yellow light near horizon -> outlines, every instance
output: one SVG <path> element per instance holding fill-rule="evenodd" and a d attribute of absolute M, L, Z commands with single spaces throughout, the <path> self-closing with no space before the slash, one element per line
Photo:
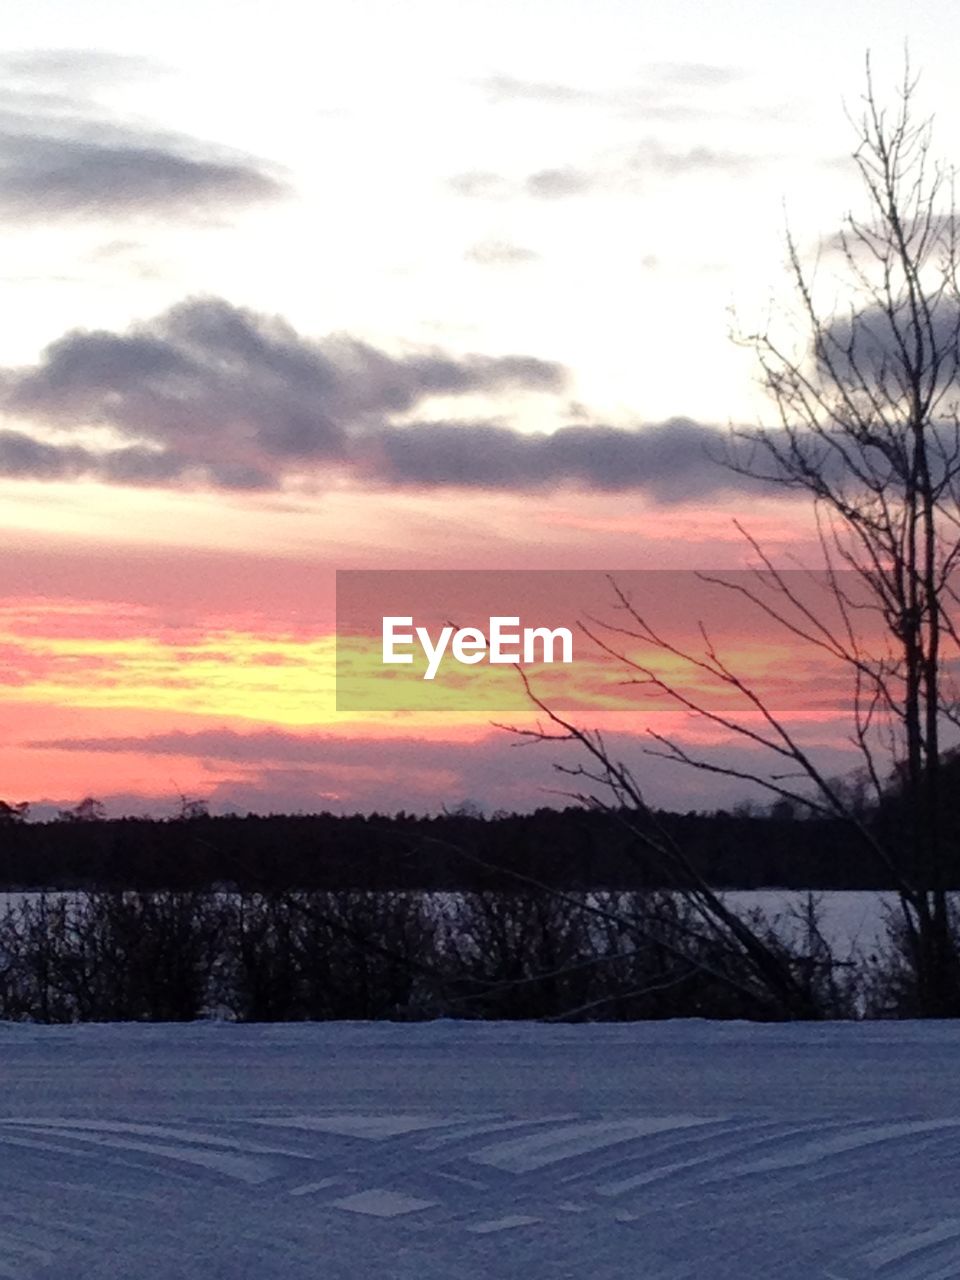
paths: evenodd
<path fill-rule="evenodd" d="M 159 710 L 243 718 L 283 726 L 323 725 L 334 721 L 334 641 L 330 635 L 311 640 L 280 639 L 240 632 L 213 633 L 194 643 L 172 644 L 153 637 L 96 638 L 92 637 L 0 637 L 0 643 L 18 652 L 23 670 L 15 684 L 3 684 L 0 697 L 7 701 L 61 703 L 73 706 Z"/>
<path fill-rule="evenodd" d="M 336 641 L 332 633 L 306 638 L 225 629 L 209 630 L 193 640 L 130 634 L 96 636 L 96 629 L 117 621 L 95 606 L 66 606 L 50 603 L 32 610 L 19 607 L 0 609 L 0 646 L 5 674 L 0 680 L 0 704 L 39 705 L 93 710 L 159 712 L 199 718 L 249 722 L 287 729 L 335 730 L 345 736 L 373 731 L 377 737 L 459 735 L 490 728 L 490 708 L 482 705 L 471 711 L 362 710 L 345 713 L 335 710 Z M 136 614 L 120 621 L 121 632 L 137 628 Z"/>

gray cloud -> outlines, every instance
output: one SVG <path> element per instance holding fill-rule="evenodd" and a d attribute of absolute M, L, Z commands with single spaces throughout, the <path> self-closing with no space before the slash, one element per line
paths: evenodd
<path fill-rule="evenodd" d="M 449 179 L 449 185 L 456 194 L 472 199 L 499 200 L 526 196 L 536 199 L 552 200 L 585 194 L 597 187 L 608 185 L 622 186 L 623 171 L 606 174 L 600 170 L 594 171 L 573 166 L 540 169 L 517 179 L 487 171 L 470 171 L 455 175 Z"/>
<path fill-rule="evenodd" d="M 744 74 L 740 68 L 724 65 L 696 62 L 668 61 L 648 64 L 645 69 L 646 73 L 662 82 L 685 85 L 711 88 L 730 84 L 742 79 Z"/>
<path fill-rule="evenodd" d="M 124 54 L 101 49 L 85 48 L 39 48 L 9 52 L 0 59 L 0 67 L 7 82 L 46 85 L 53 81 L 60 85 L 74 86 L 86 90 L 95 90 L 103 85 L 105 81 L 112 83 L 140 79 L 163 72 L 163 66 L 154 60 L 140 55 Z"/>
<path fill-rule="evenodd" d="M 381 738 L 346 739 L 327 735 L 298 734 L 267 729 L 243 734 L 224 728 L 196 732 L 178 731 L 136 737 L 68 738 L 23 744 L 29 748 L 111 755 L 130 752 L 158 757 L 194 757 L 232 767 L 238 777 L 215 786 L 209 795 L 215 809 L 232 808 L 281 811 L 329 809 L 408 809 L 414 804 L 426 811 L 439 811 L 444 804 L 453 805 L 482 786 L 485 799 L 519 809 L 542 804 L 553 773 L 550 754 L 512 751 L 505 734 L 491 734 L 471 743 L 440 741 L 412 737 L 388 740 Z"/>
<path fill-rule="evenodd" d="M 905 304 L 897 309 L 894 326 L 880 306 L 868 307 L 853 315 L 837 316 L 824 330 L 823 357 L 829 357 L 834 371 L 853 385 L 881 390 L 884 396 L 895 398 L 904 396 L 902 343 L 908 352 L 913 353 L 919 337 L 929 361 L 933 358 L 928 346 L 931 339 L 940 356 L 938 386 L 945 388 L 960 381 L 960 305 L 946 297 L 932 302 L 929 329 L 925 324 L 919 328 L 913 322 Z M 826 368 L 825 359 L 820 362 L 820 370 L 828 380 L 833 376 Z"/>
<path fill-rule="evenodd" d="M 759 157 L 702 145 L 679 149 L 669 147 L 652 138 L 646 138 L 624 155 L 619 163 L 604 162 L 590 167 L 568 165 L 539 169 L 518 179 L 487 171 L 469 171 L 453 176 L 448 183 L 457 194 L 474 199 L 500 199 L 522 196 L 552 200 L 584 195 L 595 191 L 628 192 L 639 190 L 652 179 L 666 181 L 706 172 L 740 175 L 757 164 Z"/>
<path fill-rule="evenodd" d="M 721 109 L 717 96 L 728 86 L 744 78 L 740 68 L 697 62 L 656 62 L 641 67 L 635 84 L 599 89 L 561 82 L 531 79 L 496 73 L 476 82 L 493 104 L 527 103 L 564 107 L 603 107 L 629 119 L 675 121 L 703 118 L 715 121 Z M 501 199 L 524 196 L 550 200 L 586 194 L 593 191 L 630 191 L 652 177 L 664 180 L 704 171 L 738 174 L 756 162 L 754 157 L 706 145 L 678 148 L 648 137 L 611 164 L 607 158 L 594 163 L 552 166 L 521 175 L 508 175 L 485 170 L 468 171 L 449 178 L 451 189 L 464 196 L 481 199 Z"/>
<path fill-rule="evenodd" d="M 93 460 L 87 450 L 73 445 L 56 445 L 37 440 L 19 431 L 1 430 L 0 435 L 0 474 L 15 478 L 54 479 L 71 478 L 90 470 Z"/>
<path fill-rule="evenodd" d="M 529 175 L 524 184 L 527 193 L 539 198 L 554 199 L 583 194 L 591 189 L 596 183 L 596 178 L 588 172 L 571 166 L 560 168 L 553 168 L 541 170 Z"/>
<path fill-rule="evenodd" d="M 514 266 L 537 260 L 541 256 L 533 250 L 507 241 L 491 239 L 470 246 L 464 254 L 467 259 L 481 265 L 504 266 Z"/>
<path fill-rule="evenodd" d="M 717 429 L 684 419 L 628 428 L 578 422 L 548 433 L 528 434 L 496 422 L 422 420 L 422 412 L 433 399 L 520 390 L 558 396 L 565 392 L 566 372 L 557 364 L 527 356 L 454 356 L 431 348 L 393 355 L 345 334 L 309 340 L 281 319 L 244 310 L 217 299 L 195 299 L 125 332 L 73 331 L 50 345 L 36 365 L 0 371 L 0 403 L 11 425 L 0 433 L 0 475 L 48 479 L 88 476 L 114 484 L 270 491 L 294 477 L 321 479 L 335 469 L 368 486 L 418 489 L 441 488 L 536 491 L 565 485 L 600 491 L 639 491 L 658 502 L 675 502 L 733 489 L 753 491 L 757 484 L 721 465 L 727 450 L 742 448 Z M 80 432 L 92 426 L 112 429 L 116 446 L 94 448 Z M 22 425 L 27 420 L 43 429 L 38 439 Z"/>
<path fill-rule="evenodd" d="M 208 794 L 213 811 L 265 812 L 370 811 L 436 813 L 470 795 L 492 812 L 499 808 L 520 811 L 564 803 L 557 797 L 554 761 L 573 766 L 579 761 L 576 744 L 556 742 L 541 751 L 515 748 L 506 733 L 491 733 L 470 742 L 412 738 L 348 738 L 262 730 L 243 735 L 225 728 L 195 732 L 172 732 L 141 737 L 67 738 L 22 744 L 31 748 L 108 755 L 131 752 L 167 758 L 178 756 L 218 762 L 236 776 L 214 784 Z M 654 804 L 681 810 L 728 805 L 749 791 L 731 787 L 729 779 L 697 773 L 645 754 L 645 734 L 627 731 L 605 735 L 609 750 L 644 777 L 645 790 Z M 851 768 L 851 754 L 841 746 L 822 749 L 817 755 L 827 774 L 838 774 Z M 749 749 L 727 746 L 717 760 L 732 769 L 755 771 L 757 757 Z M 106 794 L 101 795 L 113 812 L 142 812 L 148 801 L 142 796 Z M 149 807 L 162 810 L 172 806 L 170 797 L 153 797 Z M 54 807 L 77 801 L 67 796 Z"/>
<path fill-rule="evenodd" d="M 21 432 L 0 430 L 0 475 L 16 479 L 67 480 L 87 476 L 122 485 L 149 486 L 200 484 L 224 490 L 264 489 L 272 487 L 273 477 L 267 471 L 212 460 L 206 463 L 193 462 L 168 451 L 132 446 L 97 452 L 81 446 L 38 440 Z"/>
<path fill-rule="evenodd" d="M 483 170 L 473 170 L 454 175 L 449 180 L 449 185 L 453 191 L 460 195 L 470 198 L 496 198 L 511 194 L 513 189 L 509 180 L 494 172 Z"/>
<path fill-rule="evenodd" d="M 430 348 L 394 355 L 345 334 L 310 340 L 285 322 L 209 298 L 187 301 L 123 333 L 74 330 L 50 345 L 36 365 L 0 371 L 0 402 L 10 426 L 0 432 L 0 474 L 51 480 L 87 476 L 115 484 L 269 491 L 296 477 L 318 480 L 336 470 L 367 486 L 420 489 L 441 487 L 534 492 L 563 485 L 600 491 L 638 491 L 659 502 L 675 502 L 733 489 L 752 491 L 757 484 L 722 466 L 725 450 L 740 448 L 720 430 L 684 419 L 628 428 L 579 422 L 548 433 L 528 434 L 497 422 L 423 420 L 432 399 L 520 390 L 560 397 L 565 392 L 566 372 L 557 364 L 527 356 L 452 355 Z M 84 429 L 110 428 L 116 444 L 94 447 Z"/>
<path fill-rule="evenodd" d="M 317 341 L 303 337 L 284 321 L 243 310 L 215 298 L 187 301 L 125 333 L 77 330 L 52 343 L 35 366 L 0 372 L 0 404 L 9 417 L 42 423 L 64 434 L 88 426 L 108 426 L 120 437 L 118 449 L 96 453 L 73 442 L 39 444 L 19 430 L 4 433 L 0 465 L 9 475 L 93 474 L 122 483 L 190 482 L 230 488 L 265 488 L 279 485 L 286 475 L 325 463 L 350 464 L 355 441 L 378 430 L 436 396 L 458 396 L 517 388 L 556 394 L 564 388 L 566 374 L 557 364 L 525 356 L 451 356 L 437 350 L 419 350 L 397 357 L 343 334 Z"/>
<path fill-rule="evenodd" d="M 604 491 L 642 490 L 657 502 L 677 502 L 728 489 L 754 489 L 758 482 L 731 472 L 721 462 L 735 446 L 722 431 L 683 418 L 635 428 L 617 428 L 599 425 L 563 427 L 550 434 L 524 434 L 493 423 L 425 423 L 385 430 L 378 438 L 379 453 L 372 467 L 390 484 L 524 490 L 565 485 Z"/>
<path fill-rule="evenodd" d="M 225 727 L 192 732 L 179 730 L 142 736 L 121 736 L 102 738 L 64 738 L 26 742 L 28 748 L 107 753 L 145 752 L 154 755 L 195 755 L 210 759 L 240 763 L 267 761 L 273 763 L 306 763 L 341 762 L 345 764 L 365 764 L 369 759 L 369 741 L 338 738 L 331 735 L 301 734 L 271 729 L 241 733 Z M 448 744 L 424 742 L 423 762 L 441 764 L 449 748 Z"/>
<path fill-rule="evenodd" d="M 608 89 L 596 89 L 562 82 L 531 79 L 505 74 L 493 74 L 477 81 L 477 85 L 493 104 L 530 103 L 568 107 L 586 106 L 610 108 L 623 112 L 669 119 L 684 119 L 694 115 L 716 113 L 716 95 L 711 93 L 710 101 L 697 104 L 696 97 L 700 91 L 716 91 L 743 78 L 740 68 L 695 62 L 659 62 L 642 65 L 636 83 Z"/>
<path fill-rule="evenodd" d="M 483 786 L 484 796 L 520 809 L 542 803 L 552 772 L 548 753 L 512 752 L 501 733 L 469 744 L 417 739 L 350 739 L 267 730 L 241 734 L 225 729 L 97 739 L 68 738 L 23 744 L 36 749 L 100 754 L 106 761 L 111 754 L 131 752 L 159 758 L 184 757 L 218 762 L 222 771 L 236 775 L 212 786 L 207 794 L 213 811 L 294 812 L 400 810 L 440 811 L 444 804 L 454 805 L 471 793 L 469 786 Z M 171 808 L 169 797 L 113 796 L 104 796 L 112 813 L 142 812 L 146 806 L 162 812 Z M 43 803 L 33 806 L 42 814 Z"/>
<path fill-rule="evenodd" d="M 262 161 L 181 136 L 130 125 L 118 119 L 96 99 L 104 88 L 157 73 L 159 67 L 145 59 L 89 50 L 39 50 L 6 55 L 0 59 L 0 214 L 11 220 L 172 215 L 191 215 L 211 209 L 234 208 L 281 197 L 286 189 L 281 177 Z"/>
<path fill-rule="evenodd" d="M 55 138 L 38 135 L 0 132 L 0 214 L 13 219 L 95 216 L 110 218 L 129 213 L 193 213 L 217 205 L 238 206 L 280 197 L 284 189 L 278 180 L 253 162 L 223 161 L 180 154 L 168 148 L 134 141 L 99 144 L 80 138 Z"/>
<path fill-rule="evenodd" d="M 636 149 L 630 161 L 631 168 L 638 173 L 652 173 L 662 177 L 676 177 L 694 173 L 708 171 L 723 172 L 732 174 L 741 172 L 757 163 L 755 158 L 742 153 L 719 150 L 702 145 L 680 150 L 665 147 L 654 139 L 646 139 Z"/>
<path fill-rule="evenodd" d="M 525 79 L 503 74 L 496 74 L 481 79 L 478 83 L 493 102 L 528 101 L 568 104 L 604 102 L 605 96 L 594 91 L 560 82 L 550 82 Z"/>

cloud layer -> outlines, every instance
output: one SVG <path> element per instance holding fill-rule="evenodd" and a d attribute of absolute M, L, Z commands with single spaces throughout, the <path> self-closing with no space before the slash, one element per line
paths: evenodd
<path fill-rule="evenodd" d="M 377 475 L 392 484 L 422 487 L 449 486 L 490 489 L 528 490 L 560 485 L 604 491 L 640 490 L 659 502 L 689 500 L 725 489 L 749 487 L 753 483 L 724 469 L 722 461 L 727 444 L 726 436 L 715 429 L 680 418 L 663 423 L 634 428 L 616 428 L 600 425 L 562 427 L 551 434 L 525 434 L 495 424 L 425 423 L 384 431 L 378 438 Z"/>
<path fill-rule="evenodd" d="M 319 341 L 303 337 L 284 321 L 244 310 L 216 298 L 188 301 L 124 333 L 76 330 L 50 345 L 36 366 L 0 372 L 0 399 L 11 426 L 0 434 L 0 470 L 9 475 L 48 478 L 82 474 L 129 483 L 194 483 L 226 488 L 275 488 L 292 473 L 314 472 L 325 464 L 354 465 L 357 446 L 432 398 L 494 393 L 517 388 L 556 394 L 565 386 L 565 371 L 557 364 L 525 356 L 453 356 L 430 349 L 395 357 L 361 340 L 338 334 Z M 90 427 L 110 429 L 115 446 L 95 449 L 87 441 Z M 48 434 L 38 439 L 23 423 L 42 424 Z"/>
<path fill-rule="evenodd" d="M 34 133 L 17 133 L 7 130 L 0 132 L 0 216 L 18 220 L 98 216 L 111 219 L 123 214 L 194 213 L 216 206 L 236 207 L 278 197 L 284 189 L 278 180 L 252 162 L 224 162 L 202 155 L 195 157 L 127 133 L 106 144 L 77 137 L 53 138 Z"/>
<path fill-rule="evenodd" d="M 652 182 L 672 181 L 705 173 L 719 173 L 734 177 L 742 175 L 757 165 L 759 157 L 726 149 L 700 145 L 681 147 L 667 145 L 652 137 L 647 137 L 612 160 L 602 160 L 586 165 L 571 164 L 535 170 L 517 177 L 486 170 L 472 170 L 453 175 L 448 185 L 458 195 L 473 199 L 500 200 L 521 197 L 550 201 L 599 193 L 628 193 L 643 189 Z"/>
<path fill-rule="evenodd" d="M 36 365 L 0 371 L 0 402 L 8 424 L 0 433 L 0 475 L 47 480 L 85 476 L 110 483 L 267 491 L 281 488 L 293 478 L 321 482 L 336 471 L 363 485 L 421 489 L 440 487 L 527 491 L 562 485 L 604 491 L 637 489 L 662 502 L 673 502 L 755 484 L 721 465 L 730 439 L 717 429 L 682 419 L 631 428 L 597 424 L 564 426 L 550 433 L 524 433 L 496 421 L 440 420 L 425 413 L 440 400 L 522 391 L 556 397 L 565 392 L 567 376 L 561 365 L 524 355 L 453 355 L 431 348 L 395 355 L 345 334 L 309 339 L 285 322 L 209 298 L 187 301 L 123 333 L 74 330 L 50 345 Z"/>
<path fill-rule="evenodd" d="M 116 118 L 95 99 L 98 88 L 157 72 L 146 60 L 92 51 L 42 50 L 0 58 L 4 86 L 0 93 L 0 215 L 10 221 L 60 220 L 93 217 L 113 220 L 125 216 L 180 216 L 236 208 L 284 195 L 286 186 L 265 162 L 186 137 L 135 126 Z"/>
<path fill-rule="evenodd" d="M 600 89 L 555 81 L 534 80 L 505 74 L 493 74 L 478 81 L 478 86 L 493 105 L 524 103 L 546 106 L 590 107 L 614 110 L 622 114 L 669 120 L 684 120 L 698 116 L 716 117 L 718 109 L 717 92 L 742 79 L 742 72 L 735 67 L 704 63 L 660 62 L 640 65 L 635 83 Z"/>
<path fill-rule="evenodd" d="M 194 759 L 205 762 L 197 790 L 210 800 L 213 811 L 316 812 L 320 810 L 436 813 L 471 796 L 484 802 L 488 810 L 528 811 L 542 805 L 557 805 L 555 761 L 574 766 L 576 753 L 570 744 L 554 743 L 540 751 L 517 748 L 507 733 L 492 733 L 476 739 L 389 738 L 294 734 L 268 730 L 240 734 L 225 727 L 134 736 L 80 737 L 22 744 L 40 752 L 49 750 L 91 757 L 107 775 L 109 756 L 119 766 L 129 757 L 138 761 L 178 759 L 178 773 Z M 729 783 L 643 754 L 644 741 L 631 732 L 611 732 L 604 736 L 611 751 L 638 771 L 654 803 L 682 810 L 730 803 Z M 818 756 L 829 772 L 844 772 L 852 760 L 841 735 L 835 745 L 817 744 Z M 717 758 L 730 768 L 756 769 L 756 753 L 727 743 Z M 142 797 L 115 797 L 96 791 L 116 813 L 144 810 Z M 75 804 L 76 795 L 61 798 Z M 165 767 L 157 775 L 165 779 Z"/>

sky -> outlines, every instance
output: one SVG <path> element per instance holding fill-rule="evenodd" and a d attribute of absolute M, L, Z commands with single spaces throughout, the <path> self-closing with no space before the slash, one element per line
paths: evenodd
<path fill-rule="evenodd" d="M 206 799 L 214 811 L 439 809 L 470 797 L 490 810 L 557 802 L 550 749 L 517 752 L 487 721 L 337 713 L 334 696 L 334 577 L 336 569 L 658 569 L 669 596 L 672 571 L 739 567 L 750 561 L 738 518 L 776 559 L 810 555 L 808 512 L 716 465 L 726 428 L 771 420 L 752 353 L 734 340 L 790 305 L 783 238 L 787 225 L 810 263 L 860 196 L 850 157 L 868 50 L 880 94 L 894 96 L 906 46 L 945 158 L 960 121 L 954 59 L 960 15 L 949 3 L 648 3 L 644 0 L 222 2 L 173 0 L 157 10 L 97 0 L 7 0 L 0 95 L 0 264 L 7 310 L 0 331 L 0 797 L 31 801 L 40 816 L 94 794 L 113 812 L 171 813 L 181 795 Z M 660 802 L 693 807 L 728 799 L 730 789 L 642 756 L 651 709 L 627 703 L 613 728 Z M 843 765 L 835 711 L 823 715 L 819 745 Z M 818 277 L 828 297 L 841 265 L 825 252 Z"/>

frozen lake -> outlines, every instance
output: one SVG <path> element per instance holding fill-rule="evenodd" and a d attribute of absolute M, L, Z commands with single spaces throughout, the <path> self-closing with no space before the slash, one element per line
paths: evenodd
<path fill-rule="evenodd" d="M 896 894 L 869 890 L 829 891 L 813 894 L 820 906 L 823 932 L 840 957 L 855 946 L 867 952 L 883 944 L 886 914 L 896 905 Z M 729 891 L 724 895 L 729 902 L 745 910 L 760 909 L 770 920 L 778 920 L 785 929 L 793 928 L 792 913 L 802 907 L 807 895 L 800 891 L 770 888 L 766 889 Z M 0 913 L 18 901 L 37 896 L 32 893 L 0 893 Z"/>

